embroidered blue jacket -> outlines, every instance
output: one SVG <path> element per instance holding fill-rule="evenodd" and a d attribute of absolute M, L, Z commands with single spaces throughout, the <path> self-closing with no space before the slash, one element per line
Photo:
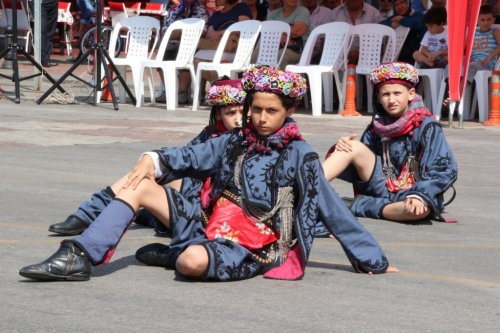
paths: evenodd
<path fill-rule="evenodd" d="M 453 154 L 446 140 L 445 136 L 439 123 L 430 117 L 426 117 L 419 127 L 415 128 L 412 135 L 406 135 L 395 139 L 391 139 L 389 151 L 390 159 L 398 176 L 406 160 L 409 155 L 414 155 L 417 159 L 419 166 L 419 180 L 409 189 L 390 194 L 389 200 L 393 202 L 397 201 L 401 201 L 409 195 L 414 194 L 422 198 L 436 214 L 440 214 L 443 209 L 443 201 L 442 194 L 456 181 L 458 174 L 457 164 Z M 365 144 L 378 156 L 382 156 L 383 152 L 381 139 L 377 134 L 372 131 L 372 124 L 365 131 L 361 140 Z"/>
<path fill-rule="evenodd" d="M 321 220 L 327 228 L 340 242 L 354 268 L 358 271 L 382 273 L 388 268 L 388 262 L 380 246 L 369 232 L 360 224 L 343 203 L 325 178 L 317 155 L 308 144 L 302 141 L 293 141 L 281 150 L 273 150 L 265 155 L 254 151 L 248 153 L 243 160 L 240 177 L 242 185 L 241 194 L 248 204 L 257 206 L 269 212 L 275 204 L 279 187 L 286 187 L 290 186 L 294 189 L 295 197 L 293 225 L 294 234 L 300 246 L 304 261 L 307 261 L 313 242 L 315 225 Z M 163 176 L 162 183 L 189 176 L 202 180 L 211 176 L 214 184 L 211 194 L 212 199 L 217 198 L 232 180 L 235 166 L 235 159 L 232 155 L 236 147 L 244 143 L 238 131 L 232 131 L 201 144 L 179 148 L 165 148 L 157 151 L 163 164 L 168 170 Z M 281 221 L 278 213 L 272 217 L 274 230 L 279 231 Z"/>

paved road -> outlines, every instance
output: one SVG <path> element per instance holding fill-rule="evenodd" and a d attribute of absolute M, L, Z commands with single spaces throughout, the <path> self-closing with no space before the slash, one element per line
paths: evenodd
<path fill-rule="evenodd" d="M 46 229 L 50 224 L 62 220 L 93 192 L 107 185 L 131 168 L 142 151 L 163 146 L 183 144 L 201 130 L 207 119 L 207 111 L 193 112 L 184 108 L 172 113 L 159 106 L 149 105 L 140 109 L 124 104 L 115 112 L 109 103 L 96 106 L 83 103 L 75 105 L 36 104 L 31 101 L 37 96 L 23 88 L 23 101 L 18 105 L 6 99 L 0 100 L 0 332 L 136 332 L 195 332 L 350 332 L 354 331 L 397 332 L 496 332 L 500 323 L 500 238 L 499 217 L 500 181 L 498 176 L 500 143 L 500 128 L 488 128 L 476 123 L 466 123 L 466 129 L 445 129 L 459 163 L 458 195 L 447 216 L 460 219 L 458 224 L 432 223 L 410 225 L 365 219 L 360 220 L 380 242 L 392 264 L 400 269 L 402 273 L 371 276 L 354 273 L 336 240 L 316 239 L 304 279 L 295 282 L 273 281 L 258 277 L 250 280 L 230 283 L 199 283 L 181 280 L 172 271 L 140 265 L 134 257 L 135 250 L 145 244 L 167 240 L 154 237 L 152 230 L 133 226 L 124 238 L 110 265 L 95 268 L 90 282 L 70 283 L 53 282 L 45 283 L 30 282 L 20 277 L 17 272 L 22 266 L 41 261 L 56 250 L 61 238 L 50 236 Z M 322 156 L 339 136 L 354 132 L 360 133 L 369 121 L 370 117 L 346 118 L 330 114 L 315 119 L 305 111 L 295 116 L 305 137 Z M 351 195 L 350 185 L 334 180 L 333 185 L 341 195 Z"/>

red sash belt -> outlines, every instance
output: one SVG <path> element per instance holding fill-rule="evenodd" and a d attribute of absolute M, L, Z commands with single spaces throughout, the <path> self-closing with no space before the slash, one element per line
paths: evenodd
<path fill-rule="evenodd" d="M 266 245 L 278 240 L 273 230 L 263 223 L 253 221 L 246 217 L 242 209 L 227 198 L 222 197 L 217 200 L 214 206 L 206 228 L 206 235 L 209 240 L 217 238 L 225 238 L 241 245 L 250 250 L 255 250 L 260 249 Z"/>

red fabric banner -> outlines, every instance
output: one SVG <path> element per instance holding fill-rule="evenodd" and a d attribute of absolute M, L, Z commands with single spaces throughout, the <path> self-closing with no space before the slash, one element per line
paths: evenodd
<path fill-rule="evenodd" d="M 474 36 L 481 0 L 454 0 L 448 2 L 447 6 L 448 16 L 448 48 L 450 101 L 460 101 L 465 85 L 465 80 L 461 83 L 460 81 L 461 73 L 467 74 Z"/>

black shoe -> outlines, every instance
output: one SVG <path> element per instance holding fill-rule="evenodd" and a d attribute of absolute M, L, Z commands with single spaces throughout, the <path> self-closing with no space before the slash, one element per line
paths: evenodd
<path fill-rule="evenodd" d="M 71 236 L 80 234 L 89 226 L 80 219 L 75 216 L 71 215 L 65 221 L 51 225 L 48 230 L 51 232 L 66 236 Z"/>
<path fill-rule="evenodd" d="M 166 245 L 159 243 L 155 243 L 144 246 L 136 251 L 135 257 L 138 261 L 147 265 L 152 266 L 157 266 L 162 267 L 173 268 L 175 260 L 173 256 L 173 251 L 169 251 L 170 247 Z"/>
<path fill-rule="evenodd" d="M 91 263 L 83 252 L 71 242 L 63 242 L 57 252 L 43 262 L 38 264 L 27 266 L 21 269 L 18 273 L 22 276 L 30 279 L 48 281 L 85 281 L 90 279 L 91 267 Z"/>

